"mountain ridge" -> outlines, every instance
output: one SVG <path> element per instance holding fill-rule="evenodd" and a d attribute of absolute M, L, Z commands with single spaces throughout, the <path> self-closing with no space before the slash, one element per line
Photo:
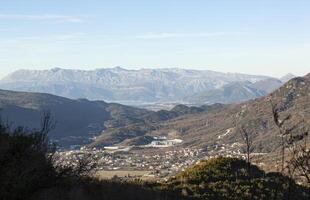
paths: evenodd
<path fill-rule="evenodd" d="M 208 70 L 195 70 L 175 68 L 151 69 L 130 70 L 119 67 L 113 68 L 105 68 L 93 70 L 76 70 L 56 68 L 49 70 L 19 70 L 8 75 L 0 80 L 0 88 L 17 91 L 42 92 L 75 99 L 80 98 L 85 98 L 93 100 L 101 100 L 117 102 L 163 102 L 170 101 L 181 102 L 185 97 L 190 96 L 196 93 L 201 93 L 213 90 L 220 89 L 229 84 L 247 81 L 253 83 L 264 80 L 270 79 L 272 77 L 251 75 L 236 73 L 225 73 Z M 228 103 L 235 103 L 233 100 Z M 221 103 L 219 100 L 214 103 Z M 275 89 L 278 85 L 271 88 Z M 240 99 L 243 101 L 248 99 Z"/>

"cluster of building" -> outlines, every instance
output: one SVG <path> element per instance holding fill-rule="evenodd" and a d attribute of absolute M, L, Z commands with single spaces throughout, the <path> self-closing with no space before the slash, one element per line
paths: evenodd
<path fill-rule="evenodd" d="M 160 148 L 169 147 L 182 143 L 182 140 L 180 139 L 173 139 L 169 140 L 160 138 L 156 138 L 156 136 L 153 141 L 149 144 L 144 146 L 145 147 L 155 147 Z"/>
<path fill-rule="evenodd" d="M 87 156 L 92 159 L 90 164 L 96 164 L 96 171 L 109 171 L 107 172 L 116 171 L 144 171 L 148 172 L 148 175 L 154 178 L 166 178 L 179 172 L 190 166 L 191 166 L 203 159 L 208 159 L 219 156 L 230 157 L 236 157 L 245 159 L 245 154 L 241 151 L 243 144 L 236 142 L 232 144 L 225 144 L 222 139 L 231 133 L 231 129 L 227 129 L 221 136 L 220 134 L 213 145 L 209 145 L 204 150 L 200 149 L 183 148 L 174 145 L 180 144 L 183 140 L 177 139 L 168 140 L 166 137 L 154 137 L 152 142 L 150 144 L 141 146 L 118 146 L 107 147 L 100 149 L 95 148 L 89 149 L 83 147 L 77 150 L 60 151 L 55 154 L 58 156 L 58 164 L 63 165 L 71 165 L 76 166 L 79 161 Z"/>
<path fill-rule="evenodd" d="M 163 151 L 154 151 L 148 147 L 145 151 L 141 150 L 137 151 L 140 153 L 129 151 L 112 151 L 101 149 L 88 149 L 82 148 L 79 150 L 74 150 L 57 152 L 58 160 L 58 165 L 71 165 L 75 166 L 82 159 L 86 156 L 91 157 L 96 165 L 96 171 L 115 171 L 119 170 L 126 171 L 149 171 L 149 175 L 158 178 L 164 178 L 183 170 L 188 167 L 196 163 L 204 157 L 203 153 L 201 149 L 197 149 L 181 148 Z"/>

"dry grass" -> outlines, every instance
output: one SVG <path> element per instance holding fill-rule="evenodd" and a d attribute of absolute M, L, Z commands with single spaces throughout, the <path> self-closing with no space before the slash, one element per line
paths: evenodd
<path fill-rule="evenodd" d="M 110 171 L 106 170 L 102 170 L 102 171 L 97 172 L 97 177 L 98 175 L 99 179 L 104 180 L 113 178 L 114 176 L 123 177 L 134 177 L 139 178 L 143 180 L 147 180 L 152 179 L 152 176 L 149 176 L 151 172 L 152 171 L 145 171 L 127 170 L 116 170 Z"/>

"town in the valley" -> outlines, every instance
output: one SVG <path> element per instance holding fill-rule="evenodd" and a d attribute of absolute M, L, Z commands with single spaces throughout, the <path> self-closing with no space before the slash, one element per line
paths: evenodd
<path fill-rule="evenodd" d="M 103 178 L 116 178 L 121 180 L 132 179 L 165 179 L 197 163 L 201 160 L 207 159 L 218 156 L 246 158 L 241 147 L 243 145 L 237 142 L 232 144 L 225 144 L 221 142 L 221 138 L 225 137 L 228 133 L 227 132 L 217 138 L 219 141 L 203 149 L 189 148 L 184 148 L 179 145 L 182 144 L 182 140 L 178 139 L 173 139 L 169 140 L 164 137 L 154 137 L 154 139 L 149 145 L 133 146 L 111 146 L 100 148 L 88 148 L 84 145 L 77 149 L 65 150 L 57 151 L 56 154 L 58 158 L 58 164 L 63 165 L 73 165 L 86 157 L 90 157 L 92 162 L 96 164 L 95 171 Z"/>

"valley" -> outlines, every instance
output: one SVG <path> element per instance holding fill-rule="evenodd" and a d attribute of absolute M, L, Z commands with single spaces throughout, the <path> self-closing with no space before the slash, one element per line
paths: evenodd
<path fill-rule="evenodd" d="M 50 0 L 0 1 L 0 200 L 310 200 L 310 39 L 310 0 L 293 1 L 267 0 L 250 1 L 242 0 L 197 0 L 117 1 L 101 0 L 79 1 Z"/>
<path fill-rule="evenodd" d="M 97 137 L 89 147 L 101 147 L 107 140 L 112 142 L 108 145 L 121 146 L 127 150 L 122 154 L 135 155 L 145 155 L 146 152 L 160 152 L 164 154 L 171 148 L 177 151 L 181 151 L 188 148 L 192 151 L 199 151 L 198 157 L 191 158 L 190 163 L 195 163 L 202 159 L 208 159 L 219 156 L 245 158 L 245 145 L 240 134 L 240 125 L 245 126 L 250 133 L 253 141 L 253 152 L 251 153 L 253 162 L 264 169 L 275 170 L 278 166 L 273 164 L 273 159 L 277 157 L 280 146 L 279 134 L 272 119 L 272 104 L 276 104 L 280 107 L 282 116 L 286 116 L 290 112 L 293 116 L 289 124 L 297 124 L 301 121 L 307 126 L 310 114 L 309 110 L 310 106 L 310 91 L 309 89 L 310 81 L 309 75 L 302 78 L 296 78 L 286 83 L 283 87 L 267 96 L 236 105 L 216 105 L 208 108 L 205 112 L 199 113 L 186 114 L 175 118 L 159 122 L 143 124 L 144 128 L 142 130 L 140 125 L 129 125 L 124 127 L 109 129 L 103 134 Z M 161 138 L 180 141 L 180 143 L 175 143 L 172 147 L 162 146 L 157 147 L 152 145 L 156 144 L 155 138 Z M 142 157 L 140 163 L 148 163 L 149 160 Z M 178 164 L 178 160 L 168 167 L 171 169 Z M 136 135 L 128 135 L 128 131 L 133 133 L 140 132 Z M 184 159 L 177 154 L 172 156 Z M 171 161 L 164 158 L 160 159 L 165 163 L 166 160 Z M 110 139 L 117 136 L 118 140 Z M 179 172 L 183 170 L 183 168 L 179 168 Z M 175 174 L 171 170 L 170 175 Z"/>
<path fill-rule="evenodd" d="M 280 142 L 276 128 L 272 118 L 272 103 L 278 105 L 281 110 L 281 116 L 291 112 L 293 116 L 290 123 L 296 123 L 303 119 L 306 124 L 309 117 L 310 77 L 308 76 L 291 79 L 277 90 L 265 96 L 237 104 L 217 104 L 198 106 L 175 105 L 172 109 L 156 111 L 100 101 L 91 101 L 84 99 L 75 100 L 42 93 L 16 92 L 1 90 L 0 94 L 1 116 L 28 127 L 37 128 L 39 124 L 33 124 L 34 121 L 39 121 L 42 114 L 45 110 L 49 110 L 57 122 L 55 128 L 50 135 L 52 141 L 59 145 L 56 153 L 59 157 L 59 162 L 64 164 L 73 163 L 80 156 L 91 155 L 96 161 L 98 171 L 108 171 L 112 172 L 123 171 L 147 171 L 148 178 L 160 179 L 172 176 L 192 165 L 197 164 L 201 160 L 207 160 L 219 156 L 240 158 L 245 159 L 244 143 L 240 134 L 240 127 L 244 126 L 250 133 L 253 141 L 253 162 L 264 169 L 275 170 L 276 166 L 270 166 L 272 155 L 276 155 L 280 147 Z M 137 177 L 132 175 L 132 179 Z"/>

